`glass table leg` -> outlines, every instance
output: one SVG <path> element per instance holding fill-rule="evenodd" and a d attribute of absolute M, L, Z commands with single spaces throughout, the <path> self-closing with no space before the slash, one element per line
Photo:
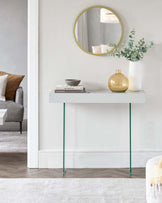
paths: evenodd
<path fill-rule="evenodd" d="M 130 168 L 129 171 L 131 177 L 132 175 L 132 159 L 131 155 L 132 157 L 131 150 L 131 103 L 129 103 L 129 140 L 130 154 Z"/>
<path fill-rule="evenodd" d="M 65 176 L 65 103 L 63 103 L 63 176 Z"/>

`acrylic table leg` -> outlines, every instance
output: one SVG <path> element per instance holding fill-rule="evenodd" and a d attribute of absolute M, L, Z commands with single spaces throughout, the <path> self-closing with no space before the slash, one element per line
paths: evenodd
<path fill-rule="evenodd" d="M 63 103 L 63 176 L 65 176 L 65 103 Z"/>
<path fill-rule="evenodd" d="M 132 157 L 131 148 L 131 103 L 129 103 L 129 142 L 130 156 L 130 170 L 129 171 L 131 177 L 132 175 L 132 159 L 131 155 Z"/>

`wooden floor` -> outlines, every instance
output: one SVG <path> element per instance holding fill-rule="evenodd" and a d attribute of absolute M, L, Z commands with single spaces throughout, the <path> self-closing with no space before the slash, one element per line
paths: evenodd
<path fill-rule="evenodd" d="M 25 153 L 0 153 L 0 178 L 62 178 L 62 169 L 29 169 L 26 167 L 27 159 L 27 154 Z M 64 178 L 129 178 L 129 169 L 127 168 L 123 169 L 67 169 L 66 174 Z M 131 178 L 145 178 L 145 169 L 143 168 L 135 168 L 131 170 L 133 174 Z"/>

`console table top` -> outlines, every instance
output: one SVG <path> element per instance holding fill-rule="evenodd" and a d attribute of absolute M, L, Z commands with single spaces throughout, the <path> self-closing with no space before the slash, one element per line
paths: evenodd
<path fill-rule="evenodd" d="M 116 93 L 112 92 L 109 90 L 96 91 L 92 91 L 84 93 L 55 93 L 54 90 L 52 90 L 49 95 L 49 101 L 52 103 L 145 103 L 145 93 L 144 91 L 132 92 L 128 91 L 123 93 Z"/>

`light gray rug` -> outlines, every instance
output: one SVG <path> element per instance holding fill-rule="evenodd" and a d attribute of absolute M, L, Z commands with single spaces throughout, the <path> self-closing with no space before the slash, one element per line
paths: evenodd
<path fill-rule="evenodd" d="M 3 203 L 49 203 L 145 203 L 145 179 L 67 179 L 61 178 L 63 179 L 0 179 L 0 202 Z"/>
<path fill-rule="evenodd" d="M 22 136 L 19 132 L 0 132 L 0 153 L 3 152 L 27 152 L 27 132 L 23 132 Z"/>

